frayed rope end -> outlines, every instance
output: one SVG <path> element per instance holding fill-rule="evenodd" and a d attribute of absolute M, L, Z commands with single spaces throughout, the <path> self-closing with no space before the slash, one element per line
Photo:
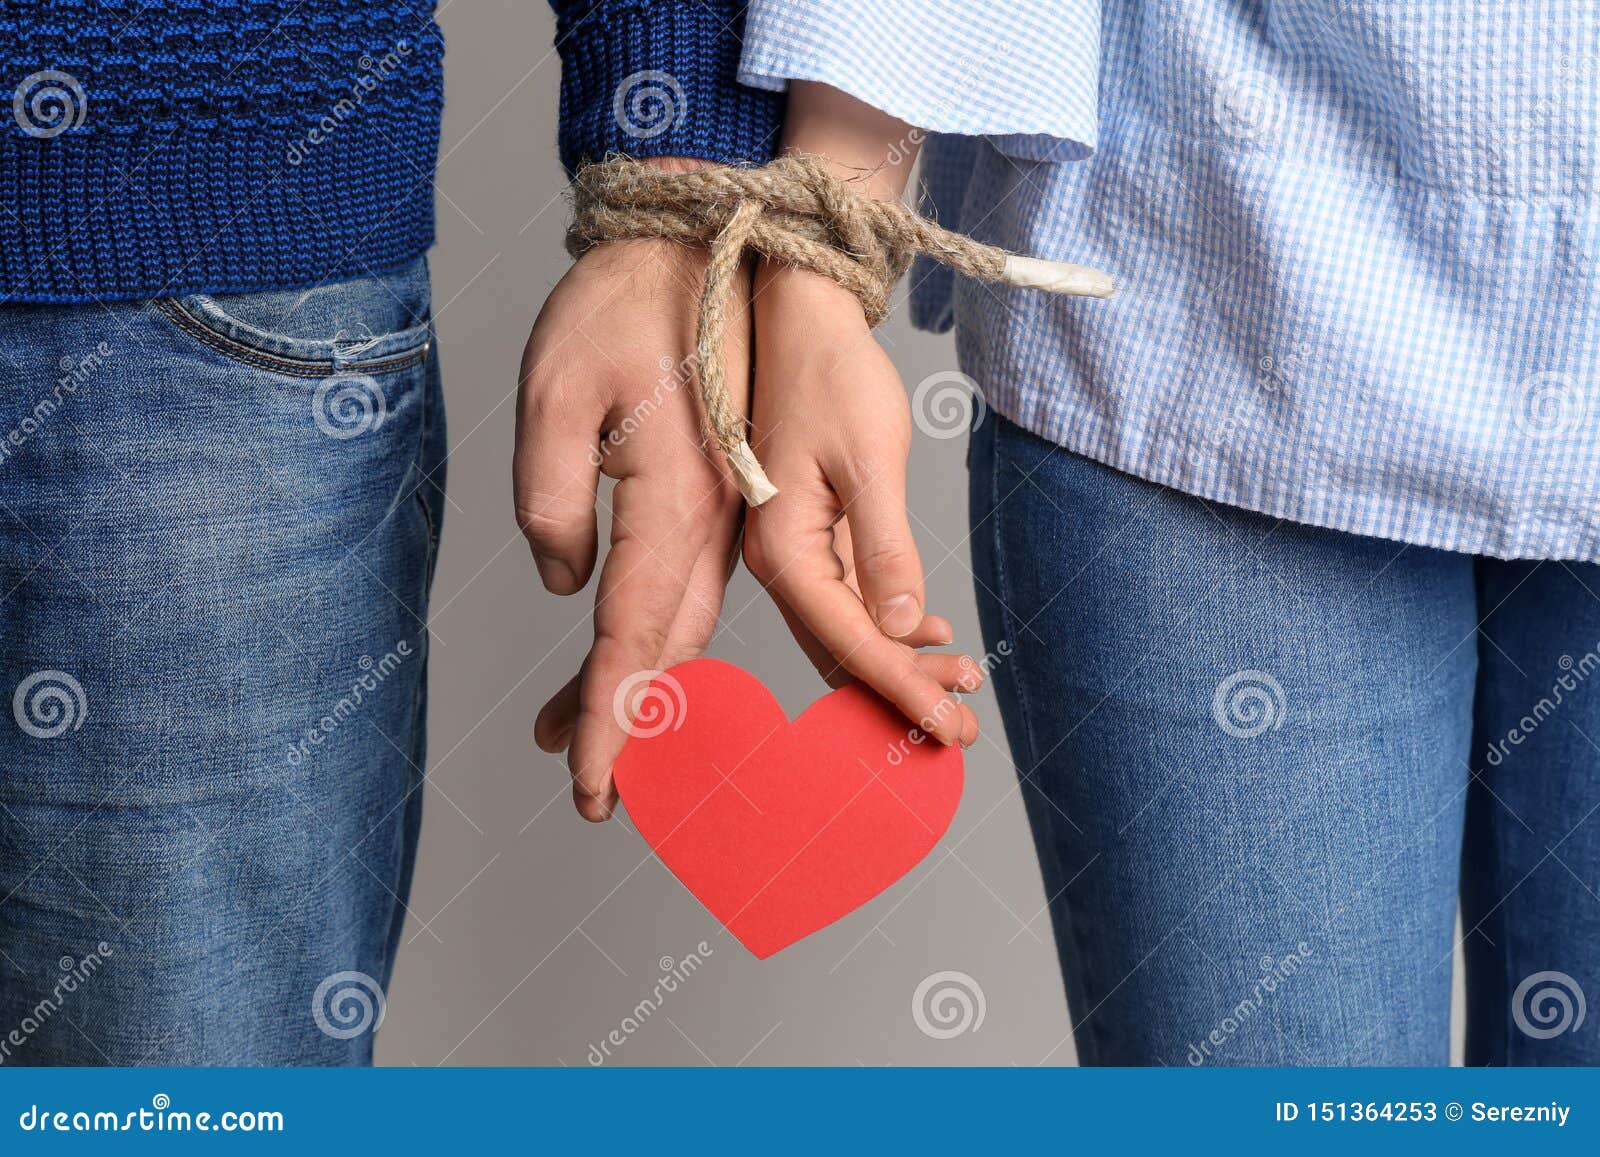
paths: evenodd
<path fill-rule="evenodd" d="M 726 455 L 737 487 L 751 507 L 759 507 L 778 494 L 778 488 L 772 483 L 747 443 L 742 441 Z"/>
<path fill-rule="evenodd" d="M 1090 267 L 1011 254 L 1005 257 L 1001 278 L 1005 283 L 1018 287 L 1038 289 L 1053 293 L 1107 298 L 1115 293 L 1114 283 L 1108 275 Z"/>

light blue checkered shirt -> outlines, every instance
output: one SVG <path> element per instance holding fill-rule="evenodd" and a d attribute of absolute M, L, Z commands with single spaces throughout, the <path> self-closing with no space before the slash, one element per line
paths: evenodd
<path fill-rule="evenodd" d="M 1196 495 L 1296 521 L 1474 554 L 1600 561 L 1600 13 L 1588 0 L 751 0 L 741 80 L 773 88 L 793 77 L 827 82 L 932 133 L 924 151 L 926 192 L 944 222 L 1014 251 L 1096 265 L 1116 278 L 1118 296 L 1105 302 L 982 286 L 921 267 L 914 271 L 913 316 L 930 329 L 956 325 L 961 362 L 994 409 L 1043 437 L 1115 467 Z"/>

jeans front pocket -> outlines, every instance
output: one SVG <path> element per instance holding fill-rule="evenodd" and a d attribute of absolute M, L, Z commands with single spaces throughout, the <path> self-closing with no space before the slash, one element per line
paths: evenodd
<path fill-rule="evenodd" d="M 243 364 L 295 377 L 325 378 L 335 373 L 383 373 L 425 361 L 431 339 L 428 269 L 422 260 L 394 273 L 291 290 L 221 295 L 196 294 L 156 300 L 154 307 L 188 337 Z"/>
<path fill-rule="evenodd" d="M 0 894 L 14 894 L 0 927 L 0 1015 L 13 1024 L 46 993 L 63 943 L 79 954 L 103 940 L 111 962 L 80 995 L 82 1023 L 98 1026 L 92 1043 L 58 1019 L 29 1046 L 32 1060 L 135 1063 L 157 1051 L 176 1063 L 344 1063 L 369 1059 L 371 1034 L 345 1041 L 322 1032 L 306 1009 L 325 978 L 356 972 L 386 984 L 415 851 L 425 748 L 426 622 L 444 448 L 437 360 L 432 350 L 424 268 L 301 291 L 0 310 L 0 395 L 19 434 L 0 470 L 1 686 L 68 694 L 72 714 L 53 737 L 45 726 L 0 729 Z"/>
<path fill-rule="evenodd" d="M 365 565 L 414 612 L 419 612 L 437 540 L 443 421 L 425 262 L 398 272 L 292 290 L 220 295 L 198 294 L 150 302 L 143 310 L 149 337 L 142 345 L 151 367 L 125 401 L 141 415 L 134 428 L 149 431 L 153 465 L 165 463 L 158 485 L 179 510 L 236 550 L 281 555 L 284 575 L 293 583 L 314 581 L 315 576 Z M 251 585 L 267 581 L 267 574 L 250 566 Z"/>

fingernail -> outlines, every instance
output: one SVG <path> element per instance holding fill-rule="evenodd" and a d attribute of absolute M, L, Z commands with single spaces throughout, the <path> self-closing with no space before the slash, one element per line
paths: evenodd
<path fill-rule="evenodd" d="M 916 599 L 910 595 L 902 595 L 883 602 L 877 608 L 876 617 L 880 628 L 893 637 L 902 637 L 914 631 L 922 619 L 922 611 Z"/>
<path fill-rule="evenodd" d="M 535 554 L 536 566 L 542 582 L 547 589 L 557 593 L 569 593 L 578 589 L 577 577 L 569 565 L 559 559 Z"/>

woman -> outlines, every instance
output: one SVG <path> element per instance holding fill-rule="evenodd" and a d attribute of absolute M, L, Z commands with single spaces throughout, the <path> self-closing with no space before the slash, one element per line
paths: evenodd
<path fill-rule="evenodd" d="M 916 319 L 956 330 L 961 363 L 982 397 L 970 455 L 974 570 L 987 645 L 1014 648 L 996 679 L 1045 877 L 1081 1060 L 1100 1064 L 1445 1063 L 1458 904 L 1467 973 L 1467 1059 L 1474 1064 L 1596 1063 L 1583 997 L 1600 981 L 1600 692 L 1585 682 L 1600 664 L 1600 452 L 1594 374 L 1600 327 L 1595 261 L 1599 19 L 1578 3 L 1392 6 L 1368 0 L 905 3 L 885 8 L 819 0 L 683 5 L 557 3 L 564 60 L 563 147 L 569 165 L 617 151 L 670 164 L 766 160 L 780 146 L 823 155 L 865 195 L 898 197 L 924 131 L 929 193 L 948 223 L 1004 248 L 1104 268 L 1119 284 L 1112 301 L 1067 300 L 913 274 Z M 903 492 L 909 417 L 897 378 L 849 294 L 813 275 L 761 265 L 752 272 L 753 442 L 781 495 L 750 515 L 744 554 L 821 670 L 861 677 L 950 742 L 975 737 L 971 713 L 945 709 L 952 660 L 915 649 L 949 640 L 948 624 L 927 613 Z M 651 241 L 590 253 L 553 295 L 529 346 L 518 471 L 522 514 L 551 589 L 573 590 L 593 563 L 592 472 L 576 463 L 659 357 L 687 356 L 703 257 Z M 671 492 L 680 505 L 630 528 L 602 578 L 596 645 L 584 672 L 540 717 L 541 743 L 571 750 L 580 810 L 603 818 L 619 731 L 607 695 L 628 672 L 685 658 L 707 638 L 736 528 L 736 501 L 713 468 L 667 446 L 667 430 L 606 468 L 625 480 L 618 506 Z M 572 339 L 626 317 L 638 338 L 609 366 Z M 782 125 L 768 95 L 788 87 Z"/>

